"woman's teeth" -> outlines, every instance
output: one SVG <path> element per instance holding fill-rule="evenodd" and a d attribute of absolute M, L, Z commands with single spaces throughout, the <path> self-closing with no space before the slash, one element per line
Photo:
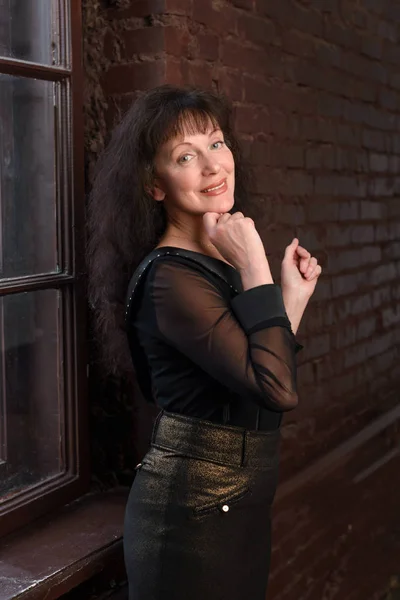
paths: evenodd
<path fill-rule="evenodd" d="M 223 187 L 225 183 L 225 181 L 222 182 L 222 183 L 217 186 L 204 189 L 202 192 L 208 192 L 212 191 L 217 190 Z"/>

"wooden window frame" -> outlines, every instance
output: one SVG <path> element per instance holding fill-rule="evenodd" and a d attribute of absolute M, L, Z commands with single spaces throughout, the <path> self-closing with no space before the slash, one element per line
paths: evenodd
<path fill-rule="evenodd" d="M 63 399 L 66 417 L 64 427 L 66 453 L 65 458 L 66 467 L 64 472 L 35 485 L 28 487 L 8 500 L 0 502 L 0 536 L 4 536 L 37 518 L 79 497 L 88 491 L 90 478 L 89 459 L 87 382 L 86 307 L 86 288 L 84 274 L 85 219 L 83 113 L 82 21 L 81 14 L 81 0 L 70 0 L 69 7 L 65 7 L 63 0 L 58 0 L 64 41 L 60 54 L 64 67 L 44 65 L 12 58 L 0 57 L 0 73 L 60 83 L 58 93 L 63 95 L 64 111 L 68 116 L 67 125 L 62 115 L 57 115 L 57 131 L 61 136 L 59 147 L 63 149 L 57 158 L 57 201 L 62 212 L 61 224 L 58 230 L 61 265 L 60 272 L 19 277 L 0 281 L 0 296 L 44 289 L 54 289 L 63 290 L 63 301 L 68 307 L 63 311 L 62 336 L 62 347 L 65 354 L 64 376 L 66 393 Z"/>

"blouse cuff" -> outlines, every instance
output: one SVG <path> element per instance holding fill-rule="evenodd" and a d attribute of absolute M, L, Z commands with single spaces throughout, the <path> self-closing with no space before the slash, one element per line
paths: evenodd
<path fill-rule="evenodd" d="M 266 284 L 252 288 L 241 293 L 234 297 L 231 303 L 232 309 L 236 317 L 246 333 L 249 334 L 264 327 L 269 327 L 269 320 L 278 320 L 290 329 L 290 323 L 287 316 L 280 286 L 276 284 Z"/>

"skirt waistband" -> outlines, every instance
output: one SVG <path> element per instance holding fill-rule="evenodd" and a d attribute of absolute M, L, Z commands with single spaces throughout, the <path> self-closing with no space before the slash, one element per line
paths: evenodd
<path fill-rule="evenodd" d="M 247 430 L 239 427 L 221 425 L 210 422 L 161 411 L 157 416 L 154 425 L 151 442 L 151 446 L 162 449 L 172 450 L 191 458 L 196 458 L 230 466 L 243 467 L 276 467 L 279 457 L 279 450 L 280 430 L 265 432 Z"/>

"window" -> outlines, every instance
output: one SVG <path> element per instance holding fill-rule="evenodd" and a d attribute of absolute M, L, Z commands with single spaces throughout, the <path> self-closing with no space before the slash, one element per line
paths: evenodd
<path fill-rule="evenodd" d="M 82 272 L 84 233 L 82 91 L 80 0 L 0 0 L 0 536 L 85 492 L 88 486 L 86 405 L 85 306 Z"/>

